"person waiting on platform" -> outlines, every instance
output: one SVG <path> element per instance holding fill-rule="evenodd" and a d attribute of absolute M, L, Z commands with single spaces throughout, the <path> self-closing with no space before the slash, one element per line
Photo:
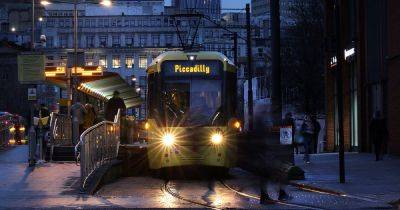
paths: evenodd
<path fill-rule="evenodd" d="M 121 116 L 125 116 L 126 108 L 126 106 L 122 98 L 120 98 L 119 93 L 118 91 L 114 91 L 113 96 L 113 97 L 109 99 L 106 105 L 105 110 L 105 119 L 108 121 L 114 121 L 115 115 L 117 115 L 118 111 L 118 109 L 121 109 Z"/>
<path fill-rule="evenodd" d="M 85 130 L 89 128 L 95 124 L 96 118 L 96 112 L 94 106 L 92 104 L 86 103 L 88 104 L 85 104 L 86 113 L 85 113 L 83 121 L 83 129 Z"/>

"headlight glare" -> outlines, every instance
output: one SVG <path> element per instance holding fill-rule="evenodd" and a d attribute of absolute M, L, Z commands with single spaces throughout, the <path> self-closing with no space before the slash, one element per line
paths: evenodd
<path fill-rule="evenodd" d="M 175 137 L 174 135 L 170 133 L 167 133 L 162 136 L 162 141 L 165 146 L 169 146 L 168 147 L 173 145 L 175 141 Z"/>
<path fill-rule="evenodd" d="M 222 143 L 223 139 L 223 135 L 220 133 L 214 133 L 213 135 L 212 133 L 211 140 L 211 141 L 214 145 L 218 145 Z"/>

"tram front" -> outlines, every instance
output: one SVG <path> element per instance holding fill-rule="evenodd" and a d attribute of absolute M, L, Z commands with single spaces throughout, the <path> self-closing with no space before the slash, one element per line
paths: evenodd
<path fill-rule="evenodd" d="M 220 53 L 200 52 L 196 53 L 174 52 L 168 52 L 159 56 L 154 63 L 148 70 L 148 108 L 149 112 L 146 126 L 148 134 L 148 156 L 151 169 L 191 165 L 202 165 L 229 168 L 234 166 L 236 157 L 236 142 L 235 137 L 241 128 L 240 122 L 235 118 L 236 92 L 236 70 L 230 61 Z"/>

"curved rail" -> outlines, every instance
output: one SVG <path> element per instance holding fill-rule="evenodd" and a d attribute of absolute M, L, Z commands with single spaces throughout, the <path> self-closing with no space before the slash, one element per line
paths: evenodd
<path fill-rule="evenodd" d="M 285 201 L 275 200 L 270 200 L 271 203 L 276 204 L 284 205 L 289 207 L 311 209 L 323 209 L 314 206 L 297 204 L 291 203 Z M 236 193 L 237 194 L 248 198 L 260 200 L 260 196 L 256 195 L 254 195 L 242 192 L 233 188 L 225 183 L 223 180 L 218 181 L 226 188 L 231 191 Z"/>
<path fill-rule="evenodd" d="M 86 183 L 88 178 L 98 169 L 102 166 L 117 158 L 118 154 L 119 147 L 120 141 L 120 109 L 115 117 L 114 122 L 108 121 L 104 121 L 97 124 L 84 131 L 81 135 L 78 143 L 75 147 L 75 154 L 80 163 L 81 181 L 81 185 L 82 189 L 85 189 Z"/>
<path fill-rule="evenodd" d="M 161 190 L 171 195 L 176 198 L 187 202 L 190 203 L 204 207 L 212 209 L 220 209 L 220 208 L 204 203 L 188 199 L 183 197 L 169 187 L 169 182 L 167 179 L 164 184 Z"/>

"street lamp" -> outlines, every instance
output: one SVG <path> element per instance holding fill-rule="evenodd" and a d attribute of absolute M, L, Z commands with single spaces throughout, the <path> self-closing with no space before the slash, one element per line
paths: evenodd
<path fill-rule="evenodd" d="M 102 5 L 106 7 L 108 7 L 112 6 L 112 2 L 109 0 L 103 0 L 99 3 Z"/>
<path fill-rule="evenodd" d="M 44 18 L 40 17 L 39 16 L 38 21 L 42 22 L 44 20 L 42 19 Z"/>
<path fill-rule="evenodd" d="M 15 32 L 16 30 L 15 26 L 14 28 L 13 26 L 11 29 L 12 32 Z"/>
<path fill-rule="evenodd" d="M 46 6 L 51 4 L 49 1 L 45 0 L 41 0 L 40 3 L 41 5 Z"/>

